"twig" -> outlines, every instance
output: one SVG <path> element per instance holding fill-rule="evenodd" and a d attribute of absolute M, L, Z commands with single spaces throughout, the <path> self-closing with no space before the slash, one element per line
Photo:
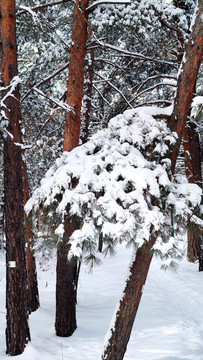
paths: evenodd
<path fill-rule="evenodd" d="M 94 1 L 92 4 L 87 7 L 86 11 L 91 12 L 89 11 L 93 11 L 98 5 L 106 5 L 111 4 L 122 5 L 126 5 L 131 4 L 131 1 L 129 0 L 120 0 L 122 1 L 116 0 L 97 0 L 99 1 Z"/>
<path fill-rule="evenodd" d="M 110 103 L 106 100 L 99 89 L 93 85 L 93 87 L 98 93 L 104 102 L 107 103 L 107 104 L 112 110 L 112 107 Z"/>
<path fill-rule="evenodd" d="M 97 76 L 106 81 L 106 83 L 112 87 L 115 91 L 117 91 L 124 100 L 128 105 L 129 106 L 132 108 L 133 108 L 132 106 L 123 93 L 113 84 L 108 80 L 104 79 L 100 74 L 96 74 Z"/>
<path fill-rule="evenodd" d="M 33 10 L 31 11 L 36 11 L 49 7 L 57 5 L 64 3 L 70 2 L 72 0 L 60 0 L 58 1 L 57 1 L 45 4 L 41 4 L 37 6 L 35 6 L 29 9 Z M 25 13 L 26 13 L 26 9 L 25 9 L 21 10 L 21 9 L 21 5 L 17 10 L 17 12 L 16 16 L 19 16 Z M 18 11 L 19 10 L 20 10 L 22 11 Z"/>
<path fill-rule="evenodd" d="M 46 82 L 50 81 L 50 80 L 56 76 L 61 72 L 66 69 L 69 65 L 70 64 L 66 64 L 49 76 L 48 76 L 44 79 L 43 79 L 38 83 L 34 86 L 37 87 L 39 87 L 40 86 Z M 23 102 L 32 91 L 32 88 L 22 97 L 21 102 Z"/>

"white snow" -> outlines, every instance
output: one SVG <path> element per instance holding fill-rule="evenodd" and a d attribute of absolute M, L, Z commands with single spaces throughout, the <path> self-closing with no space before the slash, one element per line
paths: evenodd
<path fill-rule="evenodd" d="M 160 270 L 160 260 L 154 257 L 146 284 L 143 291 L 143 295 L 127 351 L 124 360 L 203 360 L 203 288 L 202 273 L 199 273 L 197 264 L 190 264 L 185 259 L 181 262 L 177 273 L 169 271 L 165 272 Z M 23 354 L 14 358 L 18 360 L 65 360 L 99 360 L 104 338 L 109 326 L 113 312 L 119 297 L 122 293 L 122 286 L 131 256 L 131 251 L 121 246 L 118 250 L 116 257 L 111 259 L 107 258 L 103 260 L 103 265 L 95 268 L 92 275 L 88 274 L 87 268 L 82 267 L 79 283 L 79 296 L 77 309 L 78 327 L 73 336 L 69 338 L 61 338 L 54 335 L 55 297 L 55 260 L 51 261 L 47 271 L 42 268 L 38 270 L 41 307 L 30 316 L 30 327 L 32 340 L 27 346 Z M 1 254 L 0 264 L 0 360 L 8 359 L 5 350 L 5 274 L 4 261 Z"/>

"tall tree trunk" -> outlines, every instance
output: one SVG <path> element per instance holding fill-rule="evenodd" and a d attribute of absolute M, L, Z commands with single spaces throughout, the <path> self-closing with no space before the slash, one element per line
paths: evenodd
<path fill-rule="evenodd" d="M 184 147 L 185 165 L 185 169 L 187 178 L 190 183 L 194 183 L 202 188 L 202 180 L 201 165 L 200 148 L 199 135 L 197 131 L 197 127 L 194 122 L 188 121 L 184 130 L 183 137 L 184 141 L 183 143 Z M 203 269 L 203 260 L 201 248 L 202 244 L 201 243 L 200 231 L 199 226 L 191 222 L 188 229 L 188 260 L 193 262 L 199 259 L 199 270 L 202 271 Z"/>
<path fill-rule="evenodd" d="M 26 287 L 26 270 L 25 253 L 24 230 L 23 193 L 22 168 L 22 152 L 19 143 L 21 143 L 20 126 L 21 116 L 19 88 L 17 84 L 11 96 L 8 96 L 4 101 L 6 108 L 6 114 L 8 123 L 7 130 L 8 134 L 4 141 L 4 184 L 5 206 L 5 222 L 6 244 L 6 281 L 7 279 L 6 292 L 7 324 L 6 335 L 7 353 L 10 355 L 18 355 L 22 353 L 29 338 L 29 330 L 27 318 Z M 17 66 L 16 24 L 15 17 L 15 0 L 0 0 L 0 26 L 2 46 L 2 60 L 1 67 L 3 86 L 9 86 L 14 77 L 18 75 Z M 4 91 L 4 95 L 7 95 L 9 89 Z"/>
<path fill-rule="evenodd" d="M 88 15 L 86 11 L 89 1 L 87 0 L 76 0 L 74 7 L 73 14 L 72 43 L 71 43 L 69 65 L 69 76 L 67 88 L 67 104 L 74 109 L 75 114 L 70 113 L 66 113 L 64 132 L 64 151 L 70 151 L 74 148 L 79 144 L 80 129 L 81 119 L 81 108 L 83 91 L 84 71 L 85 65 L 85 61 L 87 38 Z"/>
<path fill-rule="evenodd" d="M 67 104 L 73 108 L 75 113 L 73 114 L 66 113 L 64 132 L 64 151 L 70 151 L 79 144 L 81 117 L 81 107 L 82 103 L 84 74 L 85 61 L 87 37 L 88 17 L 86 11 L 88 4 L 88 0 L 76 0 L 73 11 L 73 19 L 72 38 L 70 51 L 69 68 L 69 76 L 67 88 Z M 75 224 L 69 222 L 69 216 L 67 216 L 66 223 L 66 233 L 64 236 L 63 240 L 58 246 L 57 256 L 56 281 L 56 315 L 55 324 L 56 334 L 59 336 L 70 336 L 76 330 L 76 297 L 77 299 L 76 288 L 78 279 L 77 262 L 76 260 L 70 263 L 68 260 L 68 253 L 70 248 L 69 239 L 75 228 Z"/>
<path fill-rule="evenodd" d="M 82 106 L 81 123 L 81 133 L 80 138 L 82 143 L 83 143 L 87 142 L 89 134 L 90 113 L 91 107 L 92 94 L 93 86 L 93 78 L 94 72 L 93 74 L 94 64 L 94 49 L 92 48 L 88 50 L 87 55 L 87 61 L 85 77 L 84 90 L 84 94 Z M 88 39 L 90 42 L 92 33 L 90 24 L 89 23 L 88 30 Z"/>
<path fill-rule="evenodd" d="M 130 336 L 141 298 L 143 290 L 143 287 L 145 283 L 152 258 L 153 253 L 152 248 L 155 242 L 154 237 L 153 239 L 138 249 L 134 260 L 130 269 L 130 274 L 126 284 L 122 299 L 121 299 L 119 304 L 119 308 L 116 314 L 114 326 L 111 329 L 111 335 L 105 348 L 102 356 L 102 360 L 122 360 L 126 351 L 128 342 L 130 338 Z"/>
<path fill-rule="evenodd" d="M 27 277 L 27 283 L 28 287 L 27 291 L 28 309 L 29 313 L 36 311 L 39 307 L 39 298 L 38 287 L 36 267 L 36 263 L 35 259 L 33 245 L 34 247 L 33 240 L 32 224 L 32 220 L 29 216 L 28 218 L 24 212 L 25 226 L 25 232 L 26 254 Z M 28 180 L 27 168 L 25 160 L 23 162 L 23 177 L 24 199 L 24 204 L 27 204 L 26 203 L 30 197 L 30 192 Z"/>
<path fill-rule="evenodd" d="M 174 109 L 172 114 L 169 119 L 168 124 L 171 130 L 177 132 L 179 140 L 175 149 L 172 155 L 172 164 L 171 169 L 174 174 L 175 166 L 176 162 L 184 129 L 186 124 L 187 118 L 190 113 L 191 104 L 198 74 L 200 65 L 202 60 L 203 50 L 203 24 L 202 20 L 203 12 L 203 0 L 199 0 L 198 5 L 198 10 L 195 22 L 190 34 L 185 53 L 182 62 L 181 68 L 180 68 L 177 86 L 177 91 L 174 103 Z"/>

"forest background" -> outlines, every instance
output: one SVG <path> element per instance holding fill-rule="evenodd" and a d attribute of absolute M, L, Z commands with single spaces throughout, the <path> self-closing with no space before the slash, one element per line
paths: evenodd
<path fill-rule="evenodd" d="M 174 267 L 173 257 L 178 258 L 181 254 L 175 241 L 164 251 L 167 241 L 187 225 L 182 220 L 190 223 L 188 230 L 188 259 L 193 262 L 199 259 L 199 269 L 202 270 L 201 223 L 202 153 L 202 104 L 201 63 L 203 47 L 202 13 L 203 1 L 143 1 L 100 3 L 58 1 L 53 3 L 37 4 L 31 1 L 25 4 L 11 0 L 6 3 L 1 0 L 1 116 L 4 181 L 1 248 L 3 248 L 3 230 L 5 225 L 6 239 L 7 288 L 6 304 L 7 310 L 7 354 L 16 355 L 21 353 L 30 337 L 26 311 L 35 311 L 39 305 L 34 250 L 39 251 L 44 259 L 51 256 L 57 251 L 56 313 L 55 327 L 57 336 L 70 336 L 76 329 L 75 307 L 77 300 L 77 288 L 81 257 L 92 266 L 98 262 L 97 251 L 113 254 L 118 240 L 125 237 L 137 250 L 128 281 L 117 317 L 126 311 L 127 296 L 130 296 L 130 323 L 116 324 L 112 334 L 117 337 L 116 329 L 125 334 L 123 342 L 111 338 L 101 359 L 112 359 L 119 354 L 119 360 L 123 358 L 139 303 L 154 249 Z M 136 230 L 148 228 L 140 240 L 134 232 L 113 234 L 102 228 L 103 224 L 125 224 L 124 215 L 118 217 L 118 212 L 106 216 L 104 223 L 94 218 L 95 214 L 87 200 L 80 198 L 77 211 L 73 210 L 74 199 L 66 203 L 61 227 L 56 203 L 60 203 L 66 191 L 66 185 L 58 187 L 54 174 L 61 165 L 68 164 L 71 156 L 65 154 L 76 147 L 76 158 L 81 149 L 89 149 L 87 155 L 97 155 L 105 146 L 105 141 L 99 139 L 101 133 L 112 141 L 112 135 L 106 130 L 93 136 L 98 130 L 107 128 L 117 132 L 120 126 L 118 141 L 138 148 L 139 152 L 146 160 L 142 165 L 132 165 L 154 171 L 165 162 L 161 175 L 168 176 L 165 186 L 160 174 L 155 176 L 160 190 L 155 193 L 148 179 L 141 192 L 149 211 L 156 210 L 167 218 L 171 214 L 171 221 L 164 232 L 165 220 L 156 224 L 143 214 Z M 31 191 L 38 186 L 45 173 L 63 152 L 62 158 L 52 169 L 52 202 L 47 203 L 48 196 L 35 192 L 31 200 L 32 205 L 35 209 L 35 218 L 23 212 L 23 205 L 29 199 Z M 115 180 L 122 185 L 126 198 L 136 190 L 137 182 L 126 176 L 124 167 Z M 87 234 L 74 242 L 73 234 L 90 221 L 89 211 L 93 213 L 95 241 Z M 69 176 L 67 186 L 74 193 L 83 175 L 66 168 Z M 131 121 L 136 115 L 143 140 L 129 139 Z M 96 188 L 88 183 L 89 190 L 99 202 L 109 188 Z M 124 213 L 132 207 L 121 198 L 117 198 L 116 203 Z M 115 163 L 107 160 L 105 170 L 110 175 L 120 160 L 115 159 Z M 160 129 L 151 139 L 152 143 L 146 141 L 146 134 L 156 127 Z M 148 108 L 148 119 L 139 107 L 148 105 L 158 105 L 156 109 Z M 116 118 L 120 125 L 109 120 L 130 108 L 131 112 Z M 184 175 L 184 168 L 190 187 L 176 174 Z M 97 166 L 93 173 L 99 176 L 104 170 Z M 160 233 L 162 237 L 161 248 L 155 244 Z M 131 119 L 124 135 L 123 131 L 129 115 Z M 71 249 L 73 255 L 71 262 L 66 260 Z M 184 197 L 184 208 L 176 210 Z M 173 201 L 168 199 L 175 193 L 177 197 Z M 143 273 L 136 272 L 140 265 Z M 135 280 L 139 286 L 131 286 Z M 101 212 L 104 219 L 104 204 Z M 164 123 L 169 125 L 169 131 L 165 127 Z M 144 119 L 146 127 L 141 126 Z M 26 260 L 24 247 L 26 241 Z M 113 345 L 115 353 L 110 351 Z M 132 212 L 137 214 L 134 206 Z M 73 251 L 75 243 L 77 251 Z"/>

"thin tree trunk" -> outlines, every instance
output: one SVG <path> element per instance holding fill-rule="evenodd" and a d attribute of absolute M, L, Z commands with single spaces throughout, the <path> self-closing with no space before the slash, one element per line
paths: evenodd
<path fill-rule="evenodd" d="M 183 143 L 184 147 L 185 165 L 185 169 L 187 178 L 190 183 L 194 183 L 202 188 L 202 180 L 201 165 L 200 148 L 199 135 L 197 131 L 197 127 L 195 123 L 189 121 L 186 125 L 183 135 L 184 142 Z M 203 258 L 201 254 L 201 239 L 199 226 L 190 222 L 188 230 L 188 261 L 194 262 L 199 258 L 199 270 L 202 271 L 203 269 Z"/>
<path fill-rule="evenodd" d="M 57 250 L 57 266 L 56 271 L 57 275 L 56 282 L 56 312 L 55 327 L 57 336 L 67 337 L 72 335 L 75 330 L 77 326 L 76 319 L 76 295 L 75 272 L 75 268 L 76 264 L 75 261 L 68 261 L 68 255 L 70 248 L 69 239 L 73 232 L 75 228 L 75 223 L 70 221 L 67 217 L 65 227 L 65 232 L 64 236 L 63 241 L 59 242 Z"/>
<path fill-rule="evenodd" d="M 30 313 L 35 311 L 38 309 L 40 305 L 39 300 L 38 285 L 37 278 L 36 263 L 34 254 L 33 243 L 32 220 L 29 216 L 28 218 L 24 212 L 25 226 L 25 232 L 26 254 L 27 277 L 27 279 L 28 291 L 27 289 L 28 310 Z M 30 191 L 29 187 L 28 180 L 27 168 L 25 160 L 23 162 L 23 177 L 24 199 L 24 204 L 27 204 L 26 203 L 30 197 Z"/>
<path fill-rule="evenodd" d="M 6 252 L 6 278 L 7 282 L 6 289 L 6 297 L 7 319 L 6 337 L 7 353 L 10 355 L 18 355 L 22 353 L 29 338 L 29 331 L 27 315 L 26 290 L 26 268 L 25 253 L 24 230 L 23 193 L 22 168 L 22 154 L 21 147 L 18 145 L 21 141 L 20 127 L 21 115 L 19 91 L 18 85 L 16 86 L 11 98 L 9 95 L 4 101 L 7 108 L 6 113 L 8 124 L 7 128 L 8 134 L 4 141 L 4 178 L 5 214 Z M 3 86 L 8 86 L 14 77 L 18 75 L 17 66 L 16 24 L 15 19 L 15 0 L 0 0 L 0 30 L 3 53 L 1 67 Z M 4 95 L 8 94 L 6 89 Z"/>
<path fill-rule="evenodd" d="M 116 314 L 116 318 L 114 326 L 111 329 L 111 336 L 106 347 L 102 356 L 102 360 L 122 360 L 126 351 L 128 342 L 130 338 L 130 336 L 141 298 L 142 297 L 143 287 L 145 283 L 152 258 L 153 253 L 152 248 L 155 242 L 154 237 L 153 239 L 138 249 L 134 260 L 130 269 L 130 274 L 126 284 L 122 299 L 120 301 L 119 308 Z"/>
<path fill-rule="evenodd" d="M 70 151 L 79 144 L 81 117 L 81 110 L 83 91 L 84 72 L 87 38 L 88 16 L 86 12 L 89 3 L 88 0 L 76 0 L 73 11 L 73 19 L 72 38 L 70 51 L 69 68 L 69 76 L 67 88 L 67 104 L 73 108 L 75 113 L 73 114 L 66 113 L 64 132 L 64 144 L 63 151 Z M 76 330 L 76 303 L 77 295 L 76 291 L 78 278 L 77 265 L 77 261 L 68 262 L 68 253 L 70 248 L 69 239 L 75 228 L 75 224 L 69 222 L 69 215 L 67 215 L 66 224 L 66 233 L 62 241 L 58 246 L 57 256 L 56 281 L 56 315 L 55 324 L 56 334 L 59 336 L 70 336 Z"/>

